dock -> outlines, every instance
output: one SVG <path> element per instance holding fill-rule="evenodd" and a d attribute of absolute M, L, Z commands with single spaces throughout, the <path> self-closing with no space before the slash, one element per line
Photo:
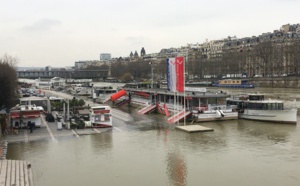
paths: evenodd
<path fill-rule="evenodd" d="M 31 165 L 30 163 L 26 161 L 14 160 L 0 160 L 0 186 L 14 185 L 15 186 L 31 186 L 33 185 L 32 172 Z"/>
<path fill-rule="evenodd" d="M 175 128 L 183 131 L 191 133 L 196 132 L 206 132 L 213 131 L 214 129 L 198 125 L 186 125 L 184 126 L 175 126 L 177 127 Z"/>

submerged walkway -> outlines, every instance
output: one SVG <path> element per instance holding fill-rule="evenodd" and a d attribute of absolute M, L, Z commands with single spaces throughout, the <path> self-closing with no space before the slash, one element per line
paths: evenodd
<path fill-rule="evenodd" d="M 0 160 L 0 186 L 32 186 L 33 184 L 32 173 L 31 164 L 25 161 L 17 160 Z"/>

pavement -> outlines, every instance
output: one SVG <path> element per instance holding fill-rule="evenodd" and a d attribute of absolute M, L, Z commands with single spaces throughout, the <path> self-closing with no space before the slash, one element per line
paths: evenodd
<path fill-rule="evenodd" d="M 69 129 L 65 128 L 59 129 L 58 128 L 56 121 L 52 122 L 47 122 L 45 119 L 45 115 L 42 115 L 42 123 L 41 127 L 35 128 L 31 134 L 29 129 L 18 129 L 16 134 L 5 135 L 2 139 L 3 143 L 6 142 L 11 143 L 26 142 L 42 140 L 50 140 L 57 143 L 59 139 L 64 138 L 78 138 L 84 135 L 93 135 L 113 130 L 121 131 L 117 127 L 113 126 L 112 128 L 96 128 L 74 129 Z M 113 119 L 114 118 L 127 122 L 132 120 L 132 117 L 128 113 L 112 108 L 111 107 Z M 72 99 L 74 96 L 61 92 L 45 90 L 45 95 L 57 96 L 66 99 Z M 86 99 L 85 102 L 91 106 L 100 105 L 91 101 Z M 0 157 L 2 152 L 1 143 L 0 145 Z"/>
<path fill-rule="evenodd" d="M 12 134 L 4 136 L 2 140 L 7 142 L 9 143 L 26 142 L 44 140 L 49 140 L 54 142 L 58 142 L 59 139 L 64 138 L 77 138 L 83 135 L 90 135 L 97 134 L 108 131 L 108 130 L 112 130 L 112 128 L 96 128 L 74 129 L 65 129 L 67 128 L 58 129 L 56 121 L 54 122 L 47 122 L 44 115 L 42 115 L 42 122 L 43 120 L 41 127 L 38 127 L 34 129 L 32 133 L 31 134 L 29 129 L 18 129 L 18 131 L 14 134 Z"/>

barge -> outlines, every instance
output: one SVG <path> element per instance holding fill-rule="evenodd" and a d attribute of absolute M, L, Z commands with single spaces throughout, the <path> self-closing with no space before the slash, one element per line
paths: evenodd
<path fill-rule="evenodd" d="M 164 114 L 168 117 L 168 122 L 173 123 L 186 119 L 197 122 L 206 121 L 237 119 L 239 114 L 230 107 L 226 105 L 226 99 L 230 97 L 227 93 L 220 91 L 215 92 L 207 91 L 207 89 L 203 87 L 204 88 L 185 87 L 185 92 L 176 92 L 176 93 L 160 88 L 154 83 L 150 85 L 147 83 L 139 83 L 135 84 L 128 84 L 124 86 L 122 90 L 122 94 L 119 93 L 120 97 L 112 96 L 112 101 L 117 102 L 115 106 L 119 105 L 119 103 L 123 103 L 136 104 L 144 107 L 137 112 L 140 114 L 147 114 L 155 111 Z M 153 86 L 155 88 L 150 88 Z M 125 104 L 120 104 L 122 106 Z"/>
<path fill-rule="evenodd" d="M 222 80 L 216 81 L 212 83 L 213 88 L 214 87 L 231 88 L 254 88 L 254 84 L 250 83 L 249 82 L 247 79 L 224 79 Z"/>

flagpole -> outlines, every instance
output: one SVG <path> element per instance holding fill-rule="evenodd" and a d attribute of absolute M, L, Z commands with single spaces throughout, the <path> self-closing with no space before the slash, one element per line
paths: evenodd
<path fill-rule="evenodd" d="M 176 106 L 176 92 L 174 90 L 174 116 L 177 114 L 176 109 L 177 109 Z M 174 119 L 176 118 L 175 116 Z"/>
<path fill-rule="evenodd" d="M 151 64 L 150 63 L 151 67 L 151 87 L 153 90 L 153 66 L 152 62 L 150 62 Z"/>
<path fill-rule="evenodd" d="M 184 112 L 186 112 L 186 102 L 185 87 L 185 67 L 186 59 L 185 61 L 186 55 L 184 58 L 183 73 L 183 81 L 184 95 Z M 184 117 L 184 127 L 186 124 L 186 117 Z"/>

